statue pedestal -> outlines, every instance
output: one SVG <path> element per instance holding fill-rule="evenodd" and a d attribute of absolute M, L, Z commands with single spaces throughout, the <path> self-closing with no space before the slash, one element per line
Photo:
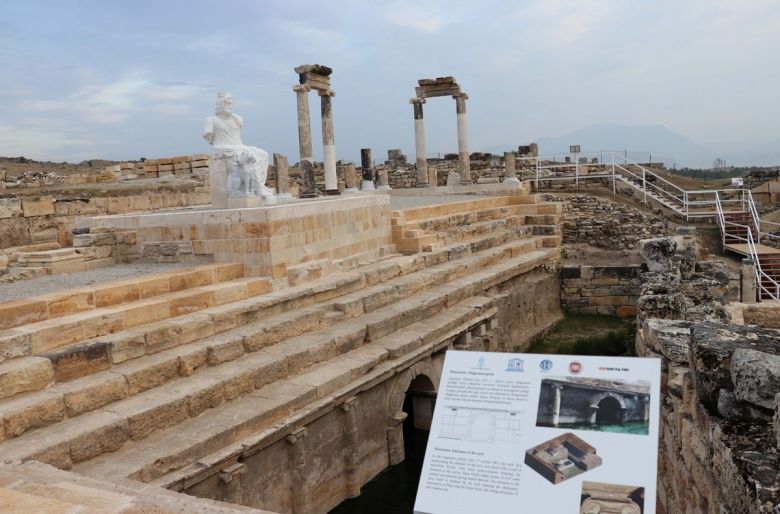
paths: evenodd
<path fill-rule="evenodd" d="M 240 208 L 247 208 L 267 206 L 276 204 L 276 198 L 271 198 L 265 199 L 255 196 L 247 196 L 245 197 L 229 197 L 227 200 L 227 208 L 231 209 Z"/>
<path fill-rule="evenodd" d="M 212 155 L 209 161 L 209 176 L 212 205 L 215 208 L 228 208 L 227 179 L 227 165 L 225 159 L 220 152 Z"/>

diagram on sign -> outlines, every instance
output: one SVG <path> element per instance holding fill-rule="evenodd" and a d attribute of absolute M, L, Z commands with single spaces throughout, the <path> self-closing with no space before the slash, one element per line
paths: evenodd
<path fill-rule="evenodd" d="M 464 441 L 492 443 L 497 441 L 502 442 L 508 442 L 520 440 L 522 435 L 520 424 L 521 412 L 513 411 L 452 407 L 446 407 L 440 428 L 439 437 Z"/>

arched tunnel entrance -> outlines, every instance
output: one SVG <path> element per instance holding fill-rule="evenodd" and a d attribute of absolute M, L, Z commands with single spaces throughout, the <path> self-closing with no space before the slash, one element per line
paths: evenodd
<path fill-rule="evenodd" d="M 402 412 L 406 414 L 402 428 L 405 459 L 390 466 L 362 487 L 360 496 L 344 501 L 328 514 L 363 514 L 367 512 L 374 514 L 395 514 L 413 511 L 417 488 L 421 472 L 436 399 L 435 385 L 427 375 L 419 374 L 409 384 L 403 397 Z"/>
<path fill-rule="evenodd" d="M 619 401 L 611 396 L 607 396 L 599 401 L 596 417 L 596 424 L 601 425 L 610 425 L 623 423 L 624 419 L 624 410 Z"/>

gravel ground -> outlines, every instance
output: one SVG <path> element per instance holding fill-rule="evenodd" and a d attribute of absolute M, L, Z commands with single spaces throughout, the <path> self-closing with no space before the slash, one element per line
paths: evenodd
<path fill-rule="evenodd" d="M 183 268 L 197 266 L 197 263 L 136 263 L 132 264 L 121 264 L 87 271 L 68 274 L 50 275 L 3 284 L 0 284 L 0 301 L 6 301 L 35 296 L 69 289 L 73 289 L 89 285 L 106 283 L 146 275 L 174 270 L 178 268 Z"/>

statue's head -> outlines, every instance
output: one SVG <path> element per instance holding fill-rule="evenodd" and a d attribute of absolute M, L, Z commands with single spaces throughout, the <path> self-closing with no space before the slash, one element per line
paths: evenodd
<path fill-rule="evenodd" d="M 221 92 L 217 94 L 217 99 L 216 103 L 215 112 L 217 115 L 224 114 L 232 114 L 232 94 L 225 92 Z"/>

